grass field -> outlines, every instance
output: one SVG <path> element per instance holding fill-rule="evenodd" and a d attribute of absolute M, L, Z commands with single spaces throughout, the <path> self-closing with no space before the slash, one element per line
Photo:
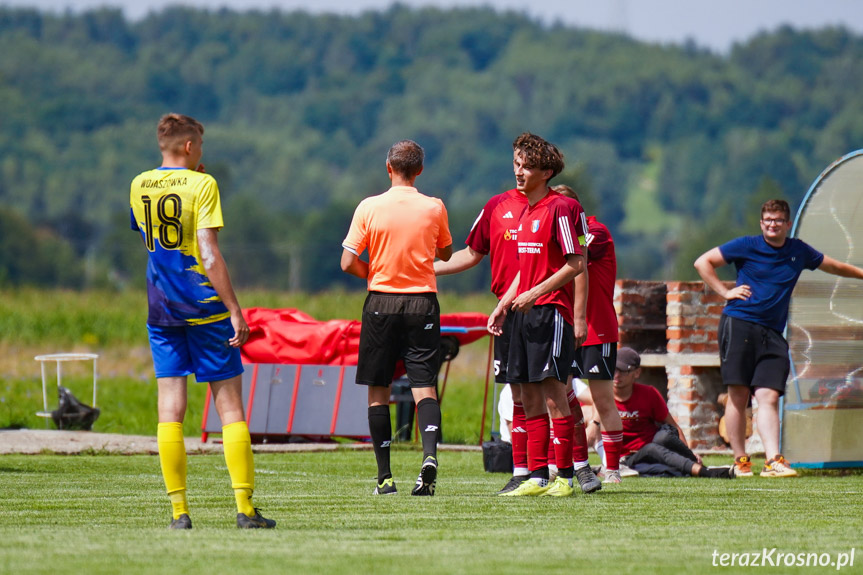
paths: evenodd
<path fill-rule="evenodd" d="M 393 452 L 393 469 L 400 492 L 396 496 L 371 497 L 375 472 L 373 453 L 348 450 L 327 453 L 257 454 L 257 504 L 280 524 L 271 532 L 241 532 L 234 527 L 234 508 L 223 458 L 214 454 L 189 457 L 189 490 L 194 528 L 190 533 L 165 530 L 170 515 L 156 456 L 4 456 L 0 461 L 3 484 L 0 511 L 0 569 L 4 573 L 391 573 L 395 574 L 652 573 L 742 572 L 745 568 L 713 568 L 713 554 L 753 552 L 775 548 L 777 553 L 828 553 L 832 561 L 861 543 L 860 528 L 863 511 L 863 475 L 806 473 L 802 478 L 787 480 L 630 479 L 592 495 L 567 498 L 502 498 L 492 495 L 508 477 L 484 472 L 478 452 L 442 452 L 437 496 L 419 499 L 408 496 L 420 461 L 419 452 L 399 448 Z M 768 567 L 758 573 L 835 573 L 836 567 Z M 855 553 L 855 563 L 841 572 L 862 572 L 863 548 Z"/>
<path fill-rule="evenodd" d="M 863 474 L 806 472 L 795 480 L 633 479 L 590 496 L 579 495 L 565 500 L 497 498 L 493 495 L 508 477 L 484 473 L 478 452 L 442 452 L 438 494 L 433 498 L 409 497 L 421 456 L 413 447 L 395 445 L 392 465 L 400 492 L 394 497 L 371 497 L 375 472 L 373 453 L 346 449 L 325 453 L 257 454 L 258 490 L 256 502 L 280 527 L 268 532 L 239 532 L 234 526 L 233 498 L 222 456 L 196 455 L 189 458 L 189 488 L 195 530 L 184 534 L 166 531 L 169 513 L 157 456 L 0 456 L 0 573 L 250 573 L 505 574 L 589 572 L 604 573 L 666 573 L 745 572 L 752 567 L 718 567 L 723 554 L 774 551 L 760 573 L 835 573 L 836 565 L 785 567 L 776 553 L 808 553 L 828 562 L 844 561 L 855 548 L 855 563 L 841 572 L 863 572 L 863 556 L 856 552 L 863 523 Z M 42 407 L 37 353 L 88 351 L 101 354 L 99 405 L 103 410 L 95 431 L 154 435 L 156 422 L 156 394 L 146 341 L 144 293 L 9 291 L 0 302 L 0 427 L 45 427 L 33 413 Z M 444 440 L 448 443 L 478 443 L 488 342 L 482 341 L 462 349 L 452 368 L 442 407 Z M 336 292 L 316 295 L 240 292 L 243 306 L 298 307 L 320 320 L 358 317 L 364 295 Z M 441 297 L 443 312 L 491 310 L 491 296 Z M 185 434 L 199 434 L 205 387 L 192 382 Z M 89 372 L 69 367 L 66 380 L 81 399 L 89 400 Z M 728 464 L 725 458 L 712 457 L 708 464 Z"/>

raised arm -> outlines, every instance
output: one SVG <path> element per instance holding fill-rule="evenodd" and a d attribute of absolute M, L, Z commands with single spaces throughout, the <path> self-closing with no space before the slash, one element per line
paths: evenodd
<path fill-rule="evenodd" d="M 847 263 L 841 262 L 825 255 L 821 264 L 818 269 L 827 273 L 843 277 L 859 279 L 863 279 L 863 269 Z"/>

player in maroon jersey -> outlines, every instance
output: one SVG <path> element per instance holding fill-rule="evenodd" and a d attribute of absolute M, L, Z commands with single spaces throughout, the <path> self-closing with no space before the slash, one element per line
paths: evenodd
<path fill-rule="evenodd" d="M 518 189 L 529 201 L 521 216 L 517 230 L 518 273 L 489 318 L 489 331 L 496 336 L 503 334 L 505 319 L 511 336 L 506 368 L 508 381 L 520 384 L 526 419 L 529 478 L 505 496 L 541 495 L 566 496 L 573 494 L 572 440 L 575 422 L 566 397 L 564 380 L 568 377 L 575 348 L 574 319 L 574 278 L 583 272 L 585 267 L 578 236 L 583 236 L 583 213 L 579 203 L 551 191 L 547 182 L 564 169 L 563 156 L 555 146 L 532 134 L 524 133 L 515 140 L 513 163 Z M 586 464 L 578 469 L 579 482 L 584 492 L 595 491 L 602 486 Z M 554 432 L 554 453 L 559 476 L 549 485 L 548 450 L 550 422 Z M 583 420 L 579 407 L 577 418 Z"/>
<path fill-rule="evenodd" d="M 487 202 L 472 226 L 466 241 L 467 246 L 453 255 L 449 261 L 435 261 L 435 271 L 436 275 L 449 275 L 470 269 L 479 263 L 485 255 L 489 254 L 491 270 L 491 291 L 500 299 L 512 283 L 518 270 L 518 262 L 516 250 L 517 226 L 521 213 L 529 203 L 523 193 L 515 188 L 494 196 Z M 527 440 L 526 426 L 520 385 L 510 385 L 513 398 L 512 441 L 513 451 L 513 476 L 498 493 L 503 494 L 514 490 L 528 477 Z M 506 366 L 509 344 L 509 330 L 505 328 L 500 336 L 495 339 L 494 346 L 495 382 L 508 383 Z"/>
<path fill-rule="evenodd" d="M 587 219 L 587 273 L 576 277 L 576 294 L 587 294 L 587 340 L 576 350 L 572 370 L 572 375 L 588 382 L 592 400 L 601 424 L 601 435 L 605 453 L 604 483 L 621 483 L 619 461 L 623 436 L 621 419 L 614 402 L 613 381 L 617 353 L 618 323 L 613 301 L 617 265 L 613 239 L 607 227 L 591 215 Z M 570 187 L 561 185 L 551 188 L 559 193 L 578 200 L 577 194 Z M 570 403 L 578 401 L 570 381 L 567 388 Z M 585 456 L 580 450 L 573 454 L 576 461 Z"/>

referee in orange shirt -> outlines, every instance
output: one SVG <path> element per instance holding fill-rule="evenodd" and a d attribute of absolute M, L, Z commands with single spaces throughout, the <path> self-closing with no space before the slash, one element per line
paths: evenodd
<path fill-rule="evenodd" d="M 440 310 L 436 295 L 437 288 L 433 264 L 436 257 L 446 261 L 452 256 L 452 242 L 446 208 L 441 200 L 423 195 L 414 186 L 415 179 L 423 170 L 424 151 L 416 142 L 404 140 L 393 145 L 388 152 L 386 166 L 392 186 L 386 193 L 364 199 L 356 209 L 348 234 L 343 243 L 341 266 L 343 271 L 367 280 L 369 293 L 364 303 L 356 383 L 368 386 L 368 415 L 370 432 L 378 468 L 376 495 L 395 494 L 397 490 L 390 468 L 390 447 L 392 432 L 389 408 L 390 387 L 397 361 L 403 360 L 417 410 L 417 418 L 423 445 L 423 464 L 412 495 L 433 497 L 437 478 L 437 439 L 441 416 L 436 390 L 439 363 Z M 368 249 L 368 262 L 359 259 L 359 254 Z"/>

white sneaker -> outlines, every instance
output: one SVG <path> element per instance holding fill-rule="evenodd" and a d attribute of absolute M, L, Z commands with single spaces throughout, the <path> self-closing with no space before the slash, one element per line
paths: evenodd
<path fill-rule="evenodd" d="M 639 472 L 621 463 L 619 466 L 619 470 L 621 478 L 631 477 L 635 477 L 639 476 Z"/>
<path fill-rule="evenodd" d="M 618 484 L 622 482 L 621 475 L 619 470 L 605 470 L 603 482 L 605 484 Z"/>

